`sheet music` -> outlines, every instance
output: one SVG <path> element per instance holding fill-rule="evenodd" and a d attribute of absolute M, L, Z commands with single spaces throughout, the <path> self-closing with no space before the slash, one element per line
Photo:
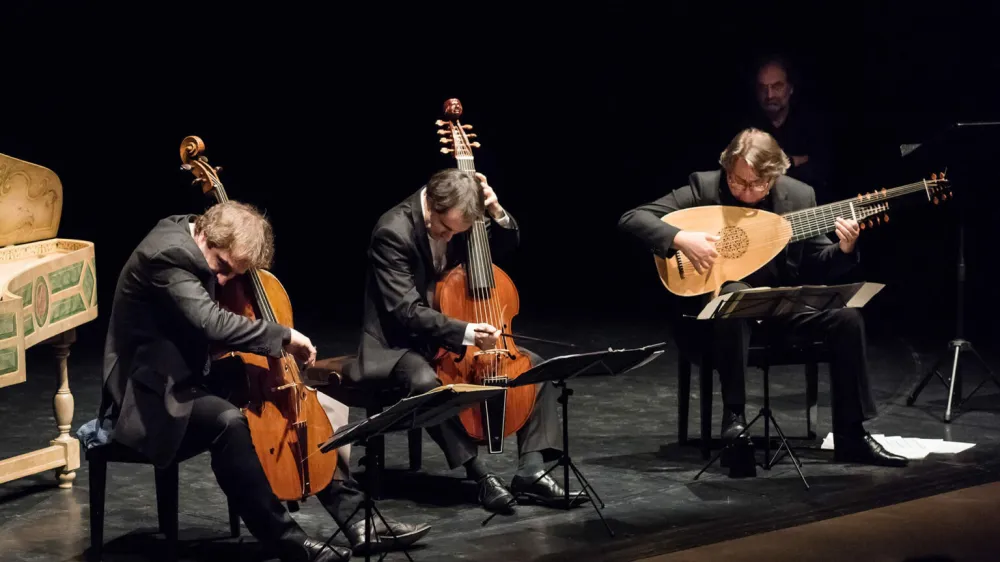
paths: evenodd
<path fill-rule="evenodd" d="M 873 434 L 872 438 L 890 452 L 912 460 L 922 459 L 931 454 L 956 454 L 975 446 L 974 443 L 953 442 L 940 439 L 926 439 L 897 436 L 887 436 L 883 434 Z M 833 433 L 828 433 L 821 446 L 821 450 L 834 450 L 834 444 Z"/>
<path fill-rule="evenodd" d="M 851 307 L 864 307 L 872 297 L 883 289 L 886 285 L 878 283 L 866 282 L 848 302 L 846 306 Z"/>
<path fill-rule="evenodd" d="M 823 310 L 833 307 L 839 307 L 842 301 L 844 307 L 859 308 L 864 306 L 886 286 L 879 283 L 861 282 L 850 284 L 829 286 L 825 285 L 809 285 L 793 287 L 759 287 L 723 294 L 711 300 L 697 315 L 698 320 L 704 320 L 727 316 L 737 311 L 736 316 L 778 316 L 811 310 Z M 750 309 L 759 302 L 759 310 Z"/>

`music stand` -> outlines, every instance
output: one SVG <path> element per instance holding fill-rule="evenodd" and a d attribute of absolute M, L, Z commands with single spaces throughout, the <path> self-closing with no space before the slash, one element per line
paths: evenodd
<path fill-rule="evenodd" d="M 740 434 L 716 453 L 694 478 L 696 480 L 730 447 L 743 438 L 758 419 L 764 418 L 764 462 L 758 465 L 769 471 L 778 461 L 783 449 L 788 453 L 807 491 L 810 487 L 801 470 L 801 463 L 792 451 L 784 434 L 771 411 L 769 401 L 769 372 L 772 329 L 768 320 L 781 316 L 799 313 L 812 313 L 848 307 L 861 307 L 885 286 L 881 284 L 863 282 L 836 286 L 810 286 L 771 288 L 764 287 L 726 293 L 713 299 L 698 315 L 698 320 L 723 320 L 732 319 L 755 320 L 764 326 L 764 338 L 765 360 L 762 368 L 764 396 L 763 405 L 757 415 L 751 420 Z M 770 428 L 772 424 L 781 441 L 781 445 L 770 460 Z"/>
<path fill-rule="evenodd" d="M 931 370 L 925 375 L 907 398 L 906 406 L 912 406 L 931 378 L 935 375 L 948 390 L 948 398 L 943 420 L 946 424 L 951 422 L 953 397 L 957 394 L 959 399 L 955 407 L 959 408 L 977 392 L 988 379 L 1000 386 L 1000 380 L 964 335 L 964 286 L 966 281 L 964 207 L 960 200 L 958 206 L 956 268 L 956 321 L 955 336 L 947 345 L 947 351 L 941 354 Z M 903 157 L 917 158 L 913 154 L 920 155 L 924 161 L 929 157 L 949 161 L 953 176 L 956 169 L 960 174 L 970 171 L 974 164 L 973 157 L 981 158 L 980 166 L 992 165 L 993 152 L 989 153 L 987 161 L 984 148 L 995 148 L 997 144 L 996 136 L 1000 131 L 1000 122 L 961 122 L 952 124 L 925 143 L 899 146 Z M 962 384 L 959 363 L 962 352 L 969 352 L 987 375 L 966 397 L 962 398 Z M 947 381 L 939 371 L 941 364 L 950 359 L 952 363 L 951 376 Z M 976 138 L 975 134 L 993 135 Z"/>
<path fill-rule="evenodd" d="M 320 445 L 319 452 L 326 453 L 347 444 L 366 446 L 369 439 L 384 434 L 437 425 L 484 400 L 503 393 L 504 389 L 499 387 L 463 384 L 453 384 L 438 387 L 422 394 L 403 399 L 387 409 L 375 415 L 344 426 L 338 429 L 330 439 Z M 364 507 L 365 513 L 365 543 L 371 543 L 373 511 L 388 529 L 388 524 L 377 508 L 371 494 L 369 479 L 365 478 L 362 486 L 363 500 L 349 517 L 348 522 Z M 339 527 L 324 543 L 328 546 L 343 529 Z M 371 560 L 371 549 L 366 550 L 366 561 Z M 403 552 L 411 562 L 412 558 L 404 547 Z M 380 562 L 389 552 L 383 552 L 379 558 Z"/>
<path fill-rule="evenodd" d="M 636 349 L 620 349 L 561 356 L 549 359 L 532 368 L 508 383 L 507 387 L 516 387 L 552 381 L 561 391 L 558 401 L 562 405 L 563 445 L 559 459 L 536 479 L 531 485 L 535 484 L 559 466 L 563 467 L 564 504 L 561 509 L 567 510 L 589 499 L 610 536 L 615 536 L 600 510 L 606 506 L 593 487 L 572 460 L 569 451 L 569 430 L 568 417 L 569 397 L 573 395 L 573 390 L 567 386 L 567 381 L 580 376 L 617 375 L 642 366 L 656 358 L 664 352 L 665 342 Z M 571 469 L 582 487 L 571 501 L 569 490 L 569 473 Z M 493 516 L 483 522 L 484 526 Z M 595 503 L 600 501 L 600 509 Z"/>

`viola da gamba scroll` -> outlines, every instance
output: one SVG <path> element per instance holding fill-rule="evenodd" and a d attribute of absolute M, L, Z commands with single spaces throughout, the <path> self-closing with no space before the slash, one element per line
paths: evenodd
<path fill-rule="evenodd" d="M 510 277 L 492 262 L 486 219 L 481 216 L 466 234 L 468 257 L 466 262 L 445 273 L 436 286 L 434 307 L 446 316 L 468 322 L 489 324 L 505 333 L 512 333 L 511 323 L 519 310 L 519 294 Z M 507 383 L 532 368 L 529 357 L 518 348 L 510 338 L 502 337 L 495 349 L 484 350 L 470 345 L 459 355 L 441 348 L 435 360 L 437 374 L 444 384 L 462 383 L 506 387 Z M 527 421 L 534 407 L 536 392 L 534 384 L 509 388 L 499 397 L 465 410 L 459 416 L 468 434 L 475 440 L 486 443 L 491 454 L 503 451 L 503 439 L 520 429 Z M 479 143 L 471 140 L 477 135 L 469 132 L 473 126 L 460 123 L 462 107 L 458 99 L 449 99 L 444 106 L 445 120 L 437 121 L 442 144 L 451 145 L 440 150 L 445 153 L 453 153 L 459 169 L 475 174 L 472 149 L 479 147 Z M 501 228 L 495 224 L 488 228 Z"/>
<path fill-rule="evenodd" d="M 908 195 L 925 196 L 928 201 L 936 205 L 953 197 L 952 187 L 943 175 L 932 174 L 931 179 L 874 192 L 837 202 L 787 213 L 781 215 L 756 209 L 720 205 L 693 207 L 676 211 L 662 217 L 662 221 L 683 230 L 708 233 L 721 237 L 715 244 L 718 255 L 711 269 L 699 274 L 689 259 L 681 252 L 674 252 L 670 258 L 654 257 L 660 279 L 668 291 L 680 296 L 694 296 L 717 292 L 725 282 L 743 279 L 768 263 L 789 244 L 834 231 L 836 217 L 857 220 L 862 229 L 872 228 L 889 222 L 888 212 L 891 199 Z"/>

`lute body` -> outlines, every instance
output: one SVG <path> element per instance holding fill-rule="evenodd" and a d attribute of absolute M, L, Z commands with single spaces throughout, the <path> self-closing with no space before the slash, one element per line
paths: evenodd
<path fill-rule="evenodd" d="M 857 220 L 863 230 L 889 221 L 887 213 L 890 199 L 910 194 L 923 194 L 935 205 L 953 196 L 950 185 L 943 175 L 939 178 L 933 173 L 932 179 L 883 190 L 828 204 L 785 213 L 781 215 L 757 209 L 721 205 L 701 206 L 678 210 L 661 217 L 662 221 L 682 230 L 712 234 L 721 237 L 716 244 L 717 257 L 712 267 L 703 273 L 698 273 L 689 259 L 681 252 L 675 252 L 671 258 L 654 257 L 659 276 L 666 289 L 679 296 L 694 296 L 717 292 L 725 282 L 741 280 L 767 264 L 789 244 L 834 231 L 837 217 Z"/>

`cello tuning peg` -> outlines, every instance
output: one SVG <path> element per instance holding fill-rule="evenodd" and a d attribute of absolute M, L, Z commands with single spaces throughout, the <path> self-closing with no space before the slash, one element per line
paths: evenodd
<path fill-rule="evenodd" d="M 447 154 L 452 152 L 455 150 L 448 148 L 442 148 L 439 150 L 443 153 Z"/>
<path fill-rule="evenodd" d="M 453 139 L 445 137 L 443 137 L 439 139 L 439 142 L 445 144 L 453 142 Z"/>
<path fill-rule="evenodd" d="M 464 124 L 463 126 L 462 124 L 462 128 L 466 130 L 472 130 L 473 128 L 473 126 L 468 124 Z"/>
<path fill-rule="evenodd" d="M 940 204 L 939 203 L 939 198 L 936 196 L 932 199 L 934 205 Z"/>
<path fill-rule="evenodd" d="M 870 218 L 867 222 L 868 226 L 870 227 L 874 227 L 873 221 Z"/>
<path fill-rule="evenodd" d="M 476 138 L 477 136 L 477 134 L 473 133 L 469 133 L 471 134 L 467 134 L 467 137 L 471 139 L 472 138 Z"/>
<path fill-rule="evenodd" d="M 188 164 L 182 164 L 179 168 L 183 171 L 190 171 L 192 168 L 192 166 Z"/>
<path fill-rule="evenodd" d="M 937 180 L 937 175 L 936 173 L 932 173 L 931 175 L 931 179 L 933 180 Z"/>
<path fill-rule="evenodd" d="M 438 135 L 446 135 L 450 133 L 446 130 L 444 129 L 440 129 L 436 131 Z"/>
<path fill-rule="evenodd" d="M 890 218 L 888 214 L 886 214 L 888 213 L 884 214 L 884 222 L 887 223 L 890 221 Z"/>
<path fill-rule="evenodd" d="M 479 148 L 481 145 L 481 143 L 477 141 L 477 142 L 470 143 L 470 146 L 475 148 Z"/>
<path fill-rule="evenodd" d="M 446 122 L 442 120 L 438 119 L 440 120 L 436 120 L 435 123 L 438 126 L 442 126 L 446 124 Z"/>
<path fill-rule="evenodd" d="M 220 166 L 219 166 L 214 167 L 214 168 L 217 174 L 223 171 L 223 168 Z"/>
<path fill-rule="evenodd" d="M 948 194 L 946 193 L 942 193 L 941 196 L 941 200 L 943 201 L 947 201 L 948 197 Z"/>

